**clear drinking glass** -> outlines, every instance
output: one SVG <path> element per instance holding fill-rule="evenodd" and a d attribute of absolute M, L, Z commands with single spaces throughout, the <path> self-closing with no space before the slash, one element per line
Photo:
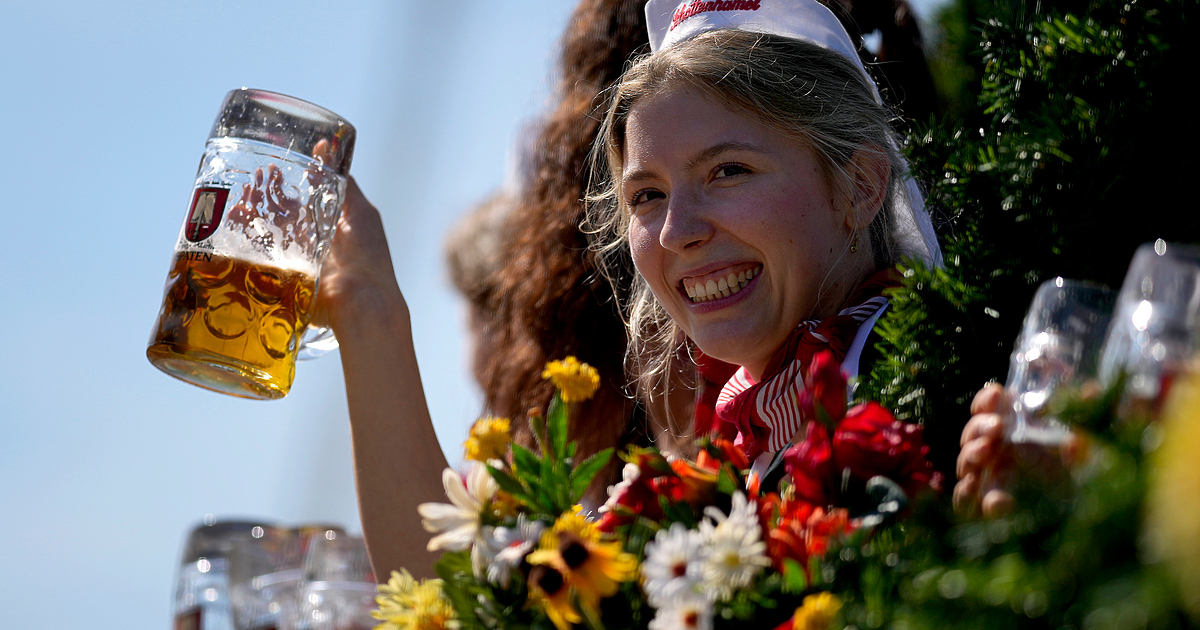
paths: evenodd
<path fill-rule="evenodd" d="M 229 577 L 234 626 L 238 630 L 273 630 L 295 626 L 299 616 L 300 587 L 303 581 L 303 542 L 292 530 L 275 527 L 259 527 L 235 539 L 229 560 Z"/>
<path fill-rule="evenodd" d="M 309 330 L 321 262 L 327 253 L 342 208 L 355 138 L 355 128 L 332 112 L 293 97 L 245 88 L 229 92 L 209 135 L 164 291 L 164 298 L 146 353 L 152 364 L 174 377 L 219 392 L 254 399 L 283 398 L 293 382 L 296 356 L 307 358 L 337 347 L 330 330 Z"/>
<path fill-rule="evenodd" d="M 1045 282 L 1040 286 L 1028 311 L 1011 359 L 1006 387 L 1013 402 L 1013 420 L 1008 427 L 1008 439 L 1013 443 L 1062 444 L 1069 436 L 1069 429 L 1056 419 L 1045 414 L 1044 405 L 1059 387 L 1077 382 L 1096 373 L 1099 352 L 1111 315 L 1116 294 L 1105 286 L 1066 279 L 1059 277 Z"/>
<path fill-rule="evenodd" d="M 204 523 L 193 528 L 185 542 L 182 562 L 177 570 L 173 627 L 177 630 L 234 630 L 229 583 L 229 559 L 235 540 L 255 530 L 270 527 L 268 524 L 250 521 L 217 521 L 208 517 Z"/>
<path fill-rule="evenodd" d="M 1105 344 L 1100 367 L 1100 381 L 1109 386 L 1123 373 L 1127 375 L 1126 401 L 1155 408 L 1165 397 L 1173 381 L 1189 364 L 1198 347 L 1197 334 L 1200 329 L 1200 248 L 1167 243 L 1161 239 L 1152 244 L 1144 244 L 1137 250 L 1122 285 L 1112 326 Z"/>
<path fill-rule="evenodd" d="M 311 538 L 305 564 L 306 582 L 302 605 L 303 628 L 307 630 L 369 630 L 380 623 L 369 614 L 375 609 L 376 581 L 370 563 L 364 539 L 331 531 Z"/>

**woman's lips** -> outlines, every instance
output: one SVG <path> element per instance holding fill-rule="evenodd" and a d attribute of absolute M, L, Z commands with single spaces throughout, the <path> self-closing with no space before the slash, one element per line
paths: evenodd
<path fill-rule="evenodd" d="M 711 274 L 694 277 L 685 277 L 682 281 L 682 288 L 692 303 L 699 303 L 711 301 L 736 294 L 748 285 L 750 281 L 760 273 L 762 268 L 761 264 L 752 264 L 740 265 Z"/>

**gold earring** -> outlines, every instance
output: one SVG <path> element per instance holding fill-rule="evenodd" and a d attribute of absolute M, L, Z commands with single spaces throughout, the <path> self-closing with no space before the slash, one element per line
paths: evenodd
<path fill-rule="evenodd" d="M 853 232 L 852 240 L 850 246 L 850 253 L 856 253 L 858 249 L 858 245 L 859 233 L 856 231 Z"/>

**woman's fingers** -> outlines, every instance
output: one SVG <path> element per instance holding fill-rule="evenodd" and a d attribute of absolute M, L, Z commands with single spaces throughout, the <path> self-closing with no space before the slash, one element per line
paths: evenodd
<path fill-rule="evenodd" d="M 972 401 L 971 408 L 972 417 L 965 426 L 960 437 L 961 448 L 956 464 L 956 473 L 959 480 L 954 489 L 953 502 L 956 511 L 966 514 L 977 514 L 981 511 L 986 516 L 999 515 L 1012 508 L 1012 496 L 1005 490 L 1012 462 L 1010 445 L 1005 440 L 1004 410 L 1010 406 L 1009 398 L 1003 387 L 997 383 L 990 383 L 982 388 Z"/>
<path fill-rule="evenodd" d="M 978 437 L 967 443 L 961 450 L 957 461 L 956 474 L 960 479 L 968 475 L 980 472 L 983 468 L 987 467 L 993 458 L 996 447 L 996 441 L 989 437 Z"/>
<path fill-rule="evenodd" d="M 961 476 L 953 491 L 953 504 L 955 511 L 961 514 L 973 514 L 979 504 L 978 493 L 978 476 L 972 473 Z"/>
<path fill-rule="evenodd" d="M 987 518 L 996 518 L 1004 516 L 1010 513 L 1014 505 L 1014 500 L 1012 495 L 1006 489 L 995 487 L 985 491 L 981 504 L 982 512 L 983 516 Z"/>
<path fill-rule="evenodd" d="M 972 416 L 985 413 L 995 413 L 1008 404 L 1008 396 L 1003 386 L 998 383 L 993 382 L 986 385 L 977 393 L 973 400 L 970 409 Z"/>
<path fill-rule="evenodd" d="M 965 447 L 967 443 L 981 437 L 986 437 L 998 439 L 1004 437 L 1004 424 L 1002 416 L 995 413 L 981 413 L 972 416 L 964 428 L 960 440 L 960 446 Z"/>

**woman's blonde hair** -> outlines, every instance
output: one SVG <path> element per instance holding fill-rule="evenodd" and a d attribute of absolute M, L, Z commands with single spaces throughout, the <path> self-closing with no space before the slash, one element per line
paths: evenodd
<path fill-rule="evenodd" d="M 628 363 L 645 395 L 654 396 L 667 381 L 667 371 L 683 353 L 687 341 L 639 275 L 627 272 L 630 261 L 626 239 L 629 218 L 618 188 L 624 161 L 627 119 L 632 108 L 641 101 L 676 88 L 693 88 L 733 111 L 747 114 L 766 126 L 803 141 L 814 150 L 835 195 L 849 190 L 857 178 L 851 159 L 859 150 L 883 155 L 890 165 L 890 179 L 885 199 L 868 232 L 877 270 L 894 265 L 901 254 L 893 236 L 893 215 L 897 197 L 904 194 L 905 162 L 897 150 L 899 144 L 891 125 L 893 114 L 878 102 L 873 84 L 852 62 L 841 55 L 811 43 L 784 37 L 733 30 L 714 30 L 637 60 L 612 90 L 593 154 L 593 181 L 585 230 L 592 235 L 601 270 L 611 279 L 634 276 L 632 288 L 618 288 L 617 295 L 629 295 L 624 311 L 629 336 Z"/>

